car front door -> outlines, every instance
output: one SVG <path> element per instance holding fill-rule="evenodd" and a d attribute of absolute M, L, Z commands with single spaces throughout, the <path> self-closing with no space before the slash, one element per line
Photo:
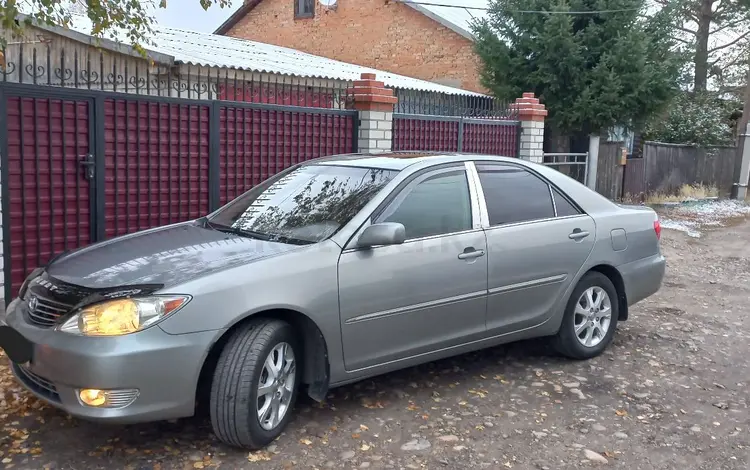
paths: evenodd
<path fill-rule="evenodd" d="M 550 318 L 560 297 L 571 283 L 593 248 L 595 240 L 595 222 L 556 188 L 536 174 L 521 166 L 497 163 L 477 162 L 476 168 L 483 200 L 486 204 L 485 220 L 488 249 L 488 290 L 487 323 L 488 335 L 494 336 L 533 327 Z"/>
<path fill-rule="evenodd" d="M 346 368 L 350 372 L 401 360 L 457 345 L 480 337 L 485 331 L 487 281 L 486 238 L 479 221 L 477 192 L 467 176 L 466 165 L 462 164 L 419 173 L 395 190 L 393 195 L 373 215 L 370 222 L 399 222 L 406 228 L 406 241 L 402 244 L 361 249 L 345 248 L 339 262 L 339 290 L 343 348 Z"/>

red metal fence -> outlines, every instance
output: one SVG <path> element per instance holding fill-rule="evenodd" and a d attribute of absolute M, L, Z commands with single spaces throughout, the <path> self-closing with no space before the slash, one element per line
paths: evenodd
<path fill-rule="evenodd" d="M 514 157 L 518 157 L 519 153 L 521 125 L 519 121 L 508 119 L 480 119 L 446 116 L 439 116 L 404 114 L 394 114 L 392 145 L 394 151 L 436 151 L 478 153 Z"/>
<path fill-rule="evenodd" d="M 337 110 L 305 108 L 303 113 L 299 108 L 270 105 L 257 105 L 221 102 L 219 106 L 220 138 L 219 160 L 220 164 L 220 203 L 224 204 L 238 196 L 248 188 L 258 184 L 269 177 L 297 163 L 318 157 L 352 152 L 355 147 L 356 114 Z"/>
<path fill-rule="evenodd" d="M 301 161 L 332 154 L 356 152 L 357 111 L 222 101 L 195 100 L 0 82 L 0 145 L 2 180 L 5 299 L 10 301 L 30 271 L 62 252 L 119 235 L 196 218 L 220 206 L 275 173 Z"/>

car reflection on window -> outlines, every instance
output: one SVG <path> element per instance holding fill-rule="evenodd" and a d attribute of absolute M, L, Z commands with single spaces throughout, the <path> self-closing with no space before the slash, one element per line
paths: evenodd
<path fill-rule="evenodd" d="M 214 224 L 230 226 L 237 234 L 251 236 L 266 240 L 301 244 L 318 242 L 331 236 L 356 215 L 392 178 L 396 172 L 387 170 L 327 165 L 311 165 L 297 169 L 275 183 L 259 194 L 251 196 L 230 216 L 219 212 L 210 222 Z"/>

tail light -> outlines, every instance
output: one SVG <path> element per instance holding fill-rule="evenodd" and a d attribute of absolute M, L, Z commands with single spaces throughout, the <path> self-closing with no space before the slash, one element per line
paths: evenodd
<path fill-rule="evenodd" d="M 657 237 L 657 240 L 660 240 L 661 232 L 661 226 L 660 221 L 657 216 L 657 218 L 653 224 L 654 230 Z"/>

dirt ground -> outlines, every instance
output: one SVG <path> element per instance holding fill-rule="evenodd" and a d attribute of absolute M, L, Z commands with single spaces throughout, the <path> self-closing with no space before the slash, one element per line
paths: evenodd
<path fill-rule="evenodd" d="M 334 390 L 323 406 L 303 398 L 297 416 L 285 434 L 267 450 L 250 454 L 217 444 L 207 421 L 199 419 L 125 427 L 102 426 L 76 420 L 41 404 L 17 387 L 4 363 L 0 368 L 0 468 L 33 469 L 190 469 L 194 468 L 261 469 L 312 468 L 465 469 L 552 469 L 600 467 L 631 469 L 750 469 L 750 322 L 747 318 L 750 293 L 750 221 L 735 221 L 730 227 L 714 228 L 697 238 L 665 229 L 661 242 L 668 261 L 668 273 L 662 291 L 633 308 L 630 321 L 622 324 L 612 346 L 600 358 L 578 363 L 554 356 L 541 341 L 524 342 L 426 365 Z"/>

